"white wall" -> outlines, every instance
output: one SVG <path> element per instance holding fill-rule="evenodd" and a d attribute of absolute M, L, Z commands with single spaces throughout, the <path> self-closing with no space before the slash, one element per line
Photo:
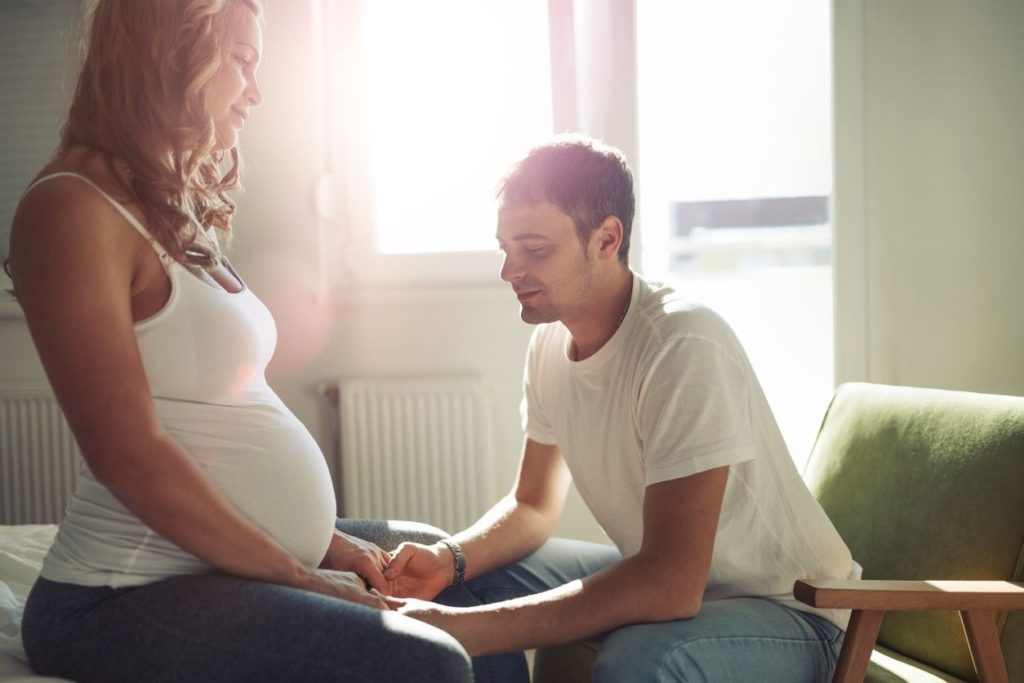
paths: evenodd
<path fill-rule="evenodd" d="M 1024 395 L 1024 267 L 1024 213 L 1021 202 L 1024 175 L 1024 4 L 1017 0 L 852 0 L 834 0 L 836 67 L 836 180 L 838 301 L 837 366 L 840 380 L 863 379 L 880 382 Z"/>

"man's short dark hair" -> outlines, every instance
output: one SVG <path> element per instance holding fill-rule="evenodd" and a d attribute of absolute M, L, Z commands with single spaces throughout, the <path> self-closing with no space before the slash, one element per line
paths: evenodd
<path fill-rule="evenodd" d="M 619 262 L 627 266 L 631 231 L 635 208 L 633 176 L 624 155 L 620 151 L 597 140 L 579 135 L 565 135 L 532 149 L 514 165 L 499 185 L 497 196 L 507 204 L 518 205 L 548 201 L 573 220 L 580 242 L 585 246 L 593 233 L 609 215 L 617 217 L 623 226 L 623 236 L 618 252 Z"/>

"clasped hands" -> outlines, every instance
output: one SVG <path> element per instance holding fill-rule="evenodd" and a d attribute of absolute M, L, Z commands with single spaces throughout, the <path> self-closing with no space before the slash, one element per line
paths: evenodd
<path fill-rule="evenodd" d="M 337 597 L 380 609 L 392 609 L 412 616 L 434 612 L 437 606 L 427 602 L 435 597 L 450 584 L 454 575 L 454 558 L 447 546 L 439 543 L 431 545 L 404 542 L 391 554 L 372 543 L 335 530 L 327 552 L 316 573 L 331 586 L 331 590 L 321 590 Z"/>

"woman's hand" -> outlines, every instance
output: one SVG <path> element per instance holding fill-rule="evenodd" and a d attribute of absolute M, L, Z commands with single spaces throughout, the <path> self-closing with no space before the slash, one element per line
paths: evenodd
<path fill-rule="evenodd" d="M 335 530 L 326 554 L 320 565 L 321 569 L 334 570 L 340 572 L 353 572 L 363 579 L 366 585 L 375 589 L 385 595 L 390 595 L 394 592 L 392 586 L 382 573 L 391 560 L 391 555 L 371 542 Z"/>
<path fill-rule="evenodd" d="M 327 569 L 313 569 L 306 577 L 301 587 L 310 591 L 352 602 L 380 610 L 388 610 L 389 606 L 385 602 L 383 596 L 374 589 L 367 590 L 360 576 L 352 572 L 338 571 Z"/>
<path fill-rule="evenodd" d="M 439 543 L 430 546 L 414 543 L 403 543 L 394 552 L 390 562 L 384 572 L 384 577 L 391 583 L 392 589 L 390 595 L 427 600 L 432 599 L 451 584 L 454 576 L 454 556 L 446 545 Z"/>

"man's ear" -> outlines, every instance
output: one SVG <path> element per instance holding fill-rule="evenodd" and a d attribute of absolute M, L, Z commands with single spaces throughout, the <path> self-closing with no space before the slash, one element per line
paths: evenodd
<path fill-rule="evenodd" d="M 623 227 L 619 218 L 613 215 L 605 218 L 594 232 L 592 242 L 596 242 L 596 247 L 598 250 L 598 258 L 618 258 L 618 250 L 623 238 Z"/>

